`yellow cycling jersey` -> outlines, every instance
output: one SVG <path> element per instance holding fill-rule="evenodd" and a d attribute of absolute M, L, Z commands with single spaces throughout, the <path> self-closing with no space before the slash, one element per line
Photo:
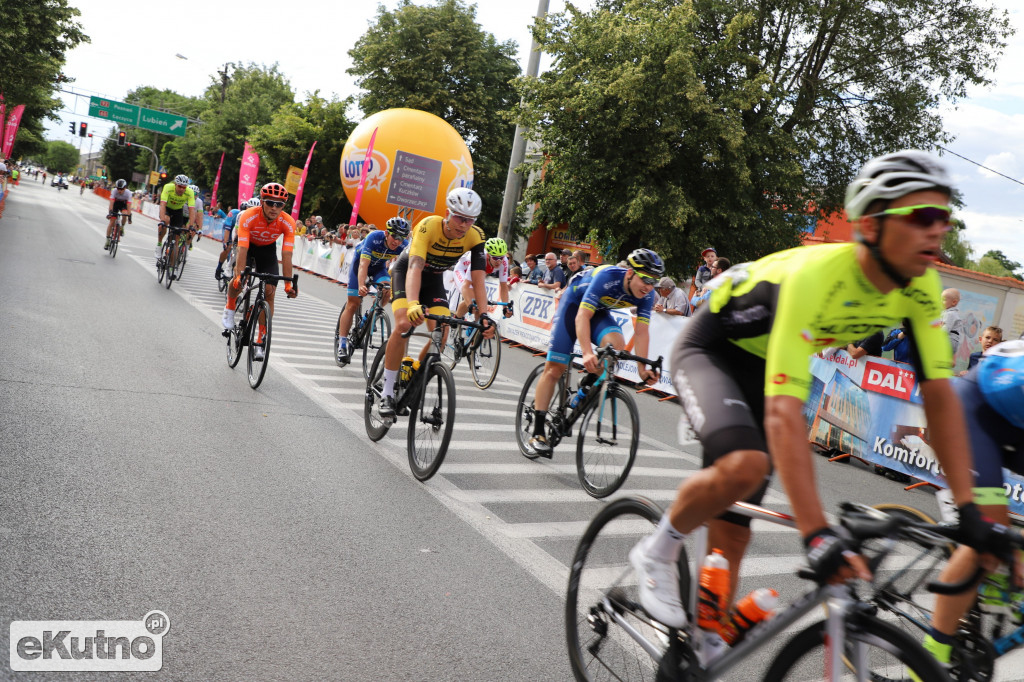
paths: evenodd
<path fill-rule="evenodd" d="M 486 241 L 486 237 L 478 225 L 473 225 L 461 239 L 451 240 L 444 236 L 442 225 L 443 219 L 435 214 L 422 219 L 415 228 L 409 248 L 409 256 L 421 256 L 426 262 L 424 271 L 440 273 L 455 264 L 463 254 Z M 483 269 L 482 257 L 478 266 L 476 263 L 472 269 Z"/>
<path fill-rule="evenodd" d="M 724 334 L 732 343 L 765 360 L 765 396 L 787 395 L 806 400 L 810 394 L 811 380 L 809 357 L 827 347 L 843 347 L 881 330 L 905 324 L 916 348 L 915 365 L 923 380 L 952 377 L 952 349 L 946 332 L 941 326 L 941 283 L 938 273 L 931 268 L 923 276 L 912 279 L 908 286 L 882 295 L 865 276 L 856 258 L 857 244 L 847 243 L 800 247 L 772 254 L 758 261 L 733 266 L 708 285 L 714 287 L 707 306 L 722 324 Z"/>
<path fill-rule="evenodd" d="M 182 208 L 186 205 L 192 207 L 196 204 L 194 194 L 191 188 L 187 187 L 181 195 L 177 194 L 174 183 L 170 182 L 163 186 L 160 197 L 160 202 L 166 202 L 168 208 L 174 210 L 178 210 Z"/>

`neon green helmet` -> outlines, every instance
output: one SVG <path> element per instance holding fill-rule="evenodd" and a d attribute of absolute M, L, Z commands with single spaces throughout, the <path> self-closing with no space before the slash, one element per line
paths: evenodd
<path fill-rule="evenodd" d="M 487 254 L 496 258 L 505 256 L 508 252 L 508 248 L 506 242 L 500 238 L 490 238 L 485 243 L 484 247 Z"/>

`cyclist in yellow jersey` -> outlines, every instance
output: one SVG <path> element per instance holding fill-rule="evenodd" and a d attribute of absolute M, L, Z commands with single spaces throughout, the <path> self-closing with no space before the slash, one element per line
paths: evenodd
<path fill-rule="evenodd" d="M 162 248 L 162 244 L 168 226 L 179 228 L 191 225 L 195 217 L 194 210 L 195 198 L 193 192 L 189 187 L 189 177 L 179 173 L 174 179 L 173 183 L 165 183 L 160 196 L 159 207 L 161 224 L 158 229 L 158 242 L 155 254 L 159 259 Z M 187 221 L 184 211 L 186 205 L 188 210 Z"/>
<path fill-rule="evenodd" d="M 484 281 L 485 275 L 484 232 L 474 224 L 482 208 L 481 198 L 474 190 L 459 187 L 446 196 L 446 214 L 444 218 L 436 215 L 425 218 L 416 225 L 409 248 L 396 260 L 392 270 L 392 307 L 396 329 L 389 337 L 385 353 L 384 387 L 382 393 L 380 413 L 383 417 L 395 416 L 394 387 L 408 341 L 400 335 L 424 321 L 424 310 L 439 315 L 450 315 L 443 280 L 443 271 L 455 264 L 467 251 L 471 253 L 471 279 L 476 300 L 484 303 L 477 309 L 476 320 L 483 319 L 488 306 Z M 424 346 L 421 361 L 428 349 Z M 494 330 L 487 330 L 485 334 L 492 335 Z M 432 320 L 427 327 L 433 328 Z"/>
<path fill-rule="evenodd" d="M 656 619 L 672 627 L 682 627 L 686 619 L 681 605 L 676 564 L 685 534 L 708 522 L 710 547 L 721 548 L 729 562 L 733 591 L 750 534 L 749 523 L 725 512 L 735 501 L 760 501 L 773 467 L 777 468 L 801 532 L 810 568 L 824 581 L 871 577 L 866 563 L 827 522 L 816 487 L 803 408 L 811 387 L 809 356 L 826 347 L 843 347 L 880 329 L 902 324 L 912 336 L 931 444 L 946 473 L 948 484 L 960 509 L 965 542 L 984 551 L 989 524 L 973 503 L 969 443 L 958 399 L 951 386 L 952 352 L 940 326 L 940 280 L 930 266 L 940 255 L 941 238 L 949 229 L 951 181 L 941 163 L 925 152 L 908 150 L 870 160 L 847 190 L 846 211 L 856 228 L 858 243 L 802 247 L 777 253 L 753 263 L 733 267 L 712 281 L 712 296 L 676 340 L 671 359 L 672 377 L 688 420 L 702 442 L 705 467 L 682 483 L 676 499 L 652 535 L 640 541 L 629 554 L 637 575 L 641 605 Z"/>

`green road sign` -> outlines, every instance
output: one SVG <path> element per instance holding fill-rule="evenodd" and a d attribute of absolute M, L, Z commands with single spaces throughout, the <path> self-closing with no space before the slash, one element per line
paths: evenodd
<path fill-rule="evenodd" d="M 185 117 L 143 108 L 140 112 L 138 127 L 156 132 L 179 136 L 184 136 L 185 134 L 187 120 Z"/>
<path fill-rule="evenodd" d="M 140 107 L 134 105 L 92 96 L 88 115 L 156 132 L 177 136 L 185 136 L 187 121 L 185 117 Z"/>

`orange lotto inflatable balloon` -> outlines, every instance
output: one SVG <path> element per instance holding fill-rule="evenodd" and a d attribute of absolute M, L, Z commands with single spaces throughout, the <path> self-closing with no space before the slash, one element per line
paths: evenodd
<path fill-rule="evenodd" d="M 366 222 L 383 227 L 387 220 L 401 213 L 414 225 L 428 215 L 444 213 L 446 196 L 451 189 L 472 186 L 474 175 L 472 161 L 467 145 L 452 126 L 437 116 L 420 110 L 398 108 L 378 112 L 366 118 L 351 134 L 343 150 L 340 166 L 341 181 L 347 198 L 354 203 L 369 142 L 376 129 L 374 145 L 358 215 Z"/>

